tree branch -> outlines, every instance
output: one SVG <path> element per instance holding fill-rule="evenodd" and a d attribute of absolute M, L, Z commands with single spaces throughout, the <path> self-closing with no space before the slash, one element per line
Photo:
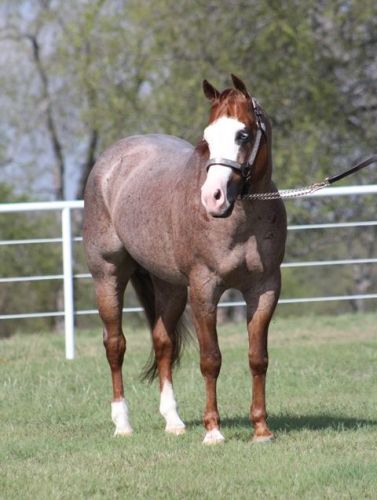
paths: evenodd
<path fill-rule="evenodd" d="M 53 114 L 53 109 L 49 86 L 49 82 L 48 75 L 42 63 L 40 53 L 40 46 L 36 35 L 27 34 L 25 36 L 31 43 L 33 59 L 42 85 L 42 96 L 46 103 L 46 124 L 50 139 L 54 156 L 56 161 L 57 166 L 55 191 L 55 195 L 56 199 L 65 199 L 65 193 L 64 182 L 66 169 L 62 143 L 61 143 Z"/>

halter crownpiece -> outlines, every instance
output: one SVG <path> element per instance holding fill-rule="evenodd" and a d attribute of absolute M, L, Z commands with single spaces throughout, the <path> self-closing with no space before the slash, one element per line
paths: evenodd
<path fill-rule="evenodd" d="M 213 165 L 220 165 L 228 167 L 239 172 L 244 179 L 249 179 L 251 175 L 251 170 L 255 162 L 256 157 L 259 150 L 261 140 L 263 135 L 266 135 L 266 127 L 261 109 L 257 101 L 254 97 L 251 97 L 252 107 L 256 120 L 257 130 L 252 150 L 247 161 L 242 164 L 236 161 L 230 160 L 226 158 L 211 158 L 206 162 L 206 171 Z"/>

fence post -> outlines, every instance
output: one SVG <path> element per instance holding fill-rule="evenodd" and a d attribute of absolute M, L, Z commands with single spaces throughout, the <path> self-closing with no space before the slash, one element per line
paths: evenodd
<path fill-rule="evenodd" d="M 62 244 L 63 264 L 64 286 L 64 314 L 65 336 L 65 347 L 66 359 L 73 360 L 75 355 L 74 348 L 74 299 L 73 276 L 72 242 L 71 225 L 71 212 L 69 207 L 64 207 L 62 210 Z"/>

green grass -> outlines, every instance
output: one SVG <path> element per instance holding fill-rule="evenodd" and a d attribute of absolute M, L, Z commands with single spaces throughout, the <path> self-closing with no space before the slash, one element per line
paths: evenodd
<path fill-rule="evenodd" d="M 18 335 L 0 342 L 0 499 L 158 498 L 244 499 L 287 498 L 327 499 L 352 498 L 377 498 L 377 315 L 350 316 L 275 319 L 270 330 L 270 365 L 268 379 L 268 405 L 270 426 L 278 438 L 273 444 L 259 445 L 250 443 L 251 428 L 247 417 L 250 397 L 246 334 L 243 324 L 220 327 L 223 366 L 219 381 L 219 404 L 226 444 L 212 447 L 202 446 L 203 385 L 199 369 L 197 349 L 191 348 L 185 354 L 182 365 L 175 375 L 175 387 L 181 415 L 188 426 L 188 433 L 178 437 L 165 435 L 163 421 L 158 412 L 158 392 L 156 384 L 151 386 L 140 382 L 138 377 L 149 351 L 148 333 L 144 330 L 127 331 L 128 345 L 124 374 L 134 433 L 130 438 L 112 438 L 113 426 L 110 419 L 111 384 L 99 332 L 79 332 L 77 339 L 77 360 L 69 362 L 64 360 L 64 338 L 52 334 Z"/>

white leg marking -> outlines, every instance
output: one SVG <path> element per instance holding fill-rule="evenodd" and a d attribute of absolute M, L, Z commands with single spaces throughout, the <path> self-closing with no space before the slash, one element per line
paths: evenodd
<path fill-rule="evenodd" d="M 116 428 L 115 429 L 114 436 L 121 435 L 129 435 L 133 432 L 131 426 L 129 422 L 128 413 L 128 409 L 126 401 L 123 398 L 122 400 L 113 402 L 111 404 L 111 416 Z"/>
<path fill-rule="evenodd" d="M 254 443 L 266 443 L 271 442 L 274 440 L 274 436 L 272 435 L 270 436 L 253 436 L 252 441 Z"/>
<path fill-rule="evenodd" d="M 223 443 L 225 439 L 224 437 L 219 430 L 220 429 L 215 428 L 210 431 L 207 431 L 207 432 L 202 443 L 207 445 Z"/>
<path fill-rule="evenodd" d="M 171 433 L 178 435 L 185 432 L 185 425 L 178 415 L 177 410 L 177 406 L 174 394 L 172 385 L 169 381 L 165 380 L 163 386 L 160 396 L 160 405 L 159 410 L 162 415 L 165 419 L 166 423 L 165 431 Z"/>

